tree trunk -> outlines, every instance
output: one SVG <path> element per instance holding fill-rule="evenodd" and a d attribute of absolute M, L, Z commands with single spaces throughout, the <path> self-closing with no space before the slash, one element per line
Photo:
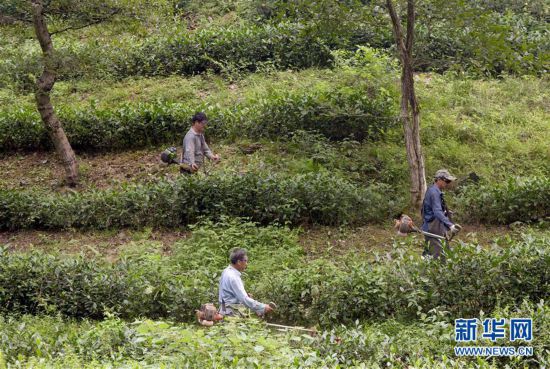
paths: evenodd
<path fill-rule="evenodd" d="M 403 124 L 407 158 L 409 166 L 411 183 L 410 187 L 411 197 L 411 205 L 416 211 L 420 210 L 426 189 L 425 168 L 422 152 L 419 132 L 420 122 L 419 108 L 414 88 L 414 74 L 412 64 L 412 52 L 414 32 L 415 11 L 414 6 L 414 0 L 408 0 L 407 13 L 407 33 L 405 42 L 403 39 L 403 32 L 399 17 L 395 10 L 392 0 L 386 0 L 387 7 L 392 21 L 393 31 L 402 66 L 401 83 L 401 112 L 400 117 Z"/>
<path fill-rule="evenodd" d="M 42 0 L 32 0 L 33 23 L 36 35 L 43 52 L 44 69 L 36 84 L 35 97 L 39 113 L 49 135 L 54 144 L 57 153 L 61 158 L 66 174 L 67 185 L 74 186 L 78 183 L 78 166 L 74 152 L 68 140 L 61 123 L 55 113 L 50 98 L 50 93 L 54 85 L 56 78 L 57 62 L 54 57 L 54 51 L 50 33 L 49 33 L 44 15 L 44 6 Z"/>

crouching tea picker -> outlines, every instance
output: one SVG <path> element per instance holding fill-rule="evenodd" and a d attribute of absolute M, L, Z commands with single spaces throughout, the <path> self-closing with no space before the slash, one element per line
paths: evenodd
<path fill-rule="evenodd" d="M 202 305 L 200 310 L 197 311 L 197 318 L 200 324 L 207 326 L 212 326 L 214 322 L 222 320 L 224 316 L 243 316 L 244 309 L 248 309 L 253 311 L 259 316 L 264 316 L 272 312 L 275 307 L 274 303 L 265 304 L 257 301 L 250 297 L 245 290 L 244 285 L 241 279 L 241 273 L 247 268 L 248 262 L 247 250 L 243 249 L 235 249 L 231 252 L 230 259 L 230 264 L 222 273 L 219 284 L 219 298 L 220 310 L 218 311 L 213 304 L 206 304 Z"/>

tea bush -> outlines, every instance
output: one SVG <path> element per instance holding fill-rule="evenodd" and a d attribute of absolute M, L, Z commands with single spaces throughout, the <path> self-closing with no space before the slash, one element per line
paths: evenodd
<path fill-rule="evenodd" d="M 318 172 L 294 176 L 268 175 L 253 174 L 182 177 L 174 181 L 162 181 L 147 185 L 128 185 L 120 189 L 98 190 L 67 194 L 53 194 L 44 192 L 4 190 L 0 191 L 0 227 L 4 229 L 40 228 L 45 229 L 90 228 L 96 229 L 145 226 L 170 227 L 192 224 L 202 217 L 217 219 L 225 215 L 249 218 L 263 224 L 274 222 L 296 224 L 304 223 L 339 224 L 379 221 L 387 218 L 399 206 L 399 202 L 388 202 L 383 199 L 393 191 L 387 185 L 373 185 L 365 188 L 354 185 L 329 173 Z"/>
<path fill-rule="evenodd" d="M 371 262 L 352 259 L 340 264 L 324 260 L 305 262 L 295 240 L 282 234 L 289 231 L 268 227 L 253 236 L 252 225 L 220 224 L 205 224 L 192 238 L 176 246 L 174 259 L 157 254 L 143 253 L 125 257 L 114 263 L 82 257 L 58 257 L 37 252 L 22 254 L 3 252 L 0 268 L 0 309 L 5 313 L 56 313 L 76 317 L 101 318 L 110 313 L 129 319 L 140 317 L 165 318 L 187 321 L 192 319 L 194 310 L 202 303 L 217 300 L 217 286 L 221 270 L 228 264 L 228 249 L 233 246 L 248 246 L 251 259 L 250 279 L 246 280 L 248 291 L 261 301 L 275 301 L 278 306 L 274 319 L 295 323 L 331 325 L 362 320 L 398 319 L 419 320 L 433 309 L 447 311 L 451 319 L 466 316 L 478 316 L 480 311 L 490 312 L 502 306 L 517 306 L 524 300 L 536 302 L 547 298 L 550 293 L 550 251 L 548 238 L 526 236 L 524 240 L 501 249 L 487 250 L 471 245 L 462 245 L 449 252 L 446 264 L 435 260 L 424 260 L 409 254 L 399 247 L 385 257 Z M 209 255 L 217 255 L 211 264 Z M 225 230 L 231 235 L 223 236 Z"/>
<path fill-rule="evenodd" d="M 218 96 L 203 101 L 188 104 L 158 100 L 146 103 L 126 103 L 99 109 L 93 104 L 87 108 L 68 106 L 57 106 L 56 110 L 73 148 L 80 150 L 119 150 L 165 143 L 181 142 L 182 136 L 190 127 L 189 119 L 197 111 L 204 111 L 208 114 L 211 125 L 208 131 L 209 136 L 231 139 L 237 137 L 284 139 L 297 130 L 316 130 L 332 140 L 339 140 L 352 136 L 358 140 L 379 140 L 388 129 L 396 126 L 395 100 L 396 90 L 383 80 L 376 78 L 388 73 L 393 73 L 393 69 L 382 71 L 377 66 L 386 59 L 381 57 L 370 61 L 371 65 L 353 70 L 342 70 L 335 73 L 333 78 L 315 83 L 307 88 L 274 89 L 234 101 L 225 101 L 221 104 Z M 0 151 L 29 150 L 51 148 L 51 143 L 35 106 L 30 105 L 14 109 L 6 108 L 0 111 Z"/>
<path fill-rule="evenodd" d="M 102 322 L 96 323 L 85 321 L 78 324 L 59 318 L 23 316 L 19 318 L 13 317 L 0 318 L 0 324 L 3 334 L 0 338 L 0 352 L 5 352 L 6 360 L 9 364 L 23 363 L 33 367 L 93 368 L 102 367 L 206 367 L 271 368 L 288 368 L 290 363 L 294 363 L 293 367 L 318 367 L 323 364 L 335 366 L 335 360 L 316 357 L 314 350 L 308 346 L 314 339 L 292 334 L 275 334 L 261 323 L 252 321 L 232 321 L 217 325 L 206 330 L 193 326 L 175 324 L 171 322 L 144 320 L 128 322 L 112 317 Z M 23 333 L 18 330 L 21 326 L 27 327 Z"/>
<path fill-rule="evenodd" d="M 527 4 L 520 4 L 515 1 L 485 2 L 469 0 L 465 1 L 427 1 L 416 5 L 417 18 L 424 20 L 415 23 L 415 42 L 414 55 L 415 71 L 432 71 L 461 70 L 480 76 L 497 76 L 508 73 L 544 75 L 548 70 L 549 53 L 550 47 L 548 40 L 549 28 L 546 19 L 548 12 L 543 0 L 532 1 Z M 390 22 L 385 9 L 375 2 L 326 0 L 322 2 L 307 0 L 285 1 L 275 0 L 268 2 L 261 0 L 254 0 L 260 22 L 300 21 L 315 25 L 317 31 L 343 48 L 348 46 L 369 44 L 374 47 L 389 49 L 394 46 Z"/>
<path fill-rule="evenodd" d="M 548 364 L 550 351 L 549 347 L 550 337 L 548 328 L 550 321 L 550 310 L 544 300 L 536 304 L 525 301 L 516 308 L 499 308 L 489 314 L 476 315 L 482 319 L 488 317 L 504 318 L 508 319 L 513 318 L 525 317 L 533 319 L 533 341 L 528 344 L 534 348 L 534 357 L 517 358 L 499 357 L 487 358 L 487 362 L 480 358 L 455 357 L 454 348 L 457 344 L 454 335 L 453 323 L 447 317 L 447 312 L 433 309 L 419 321 L 397 321 L 390 319 L 380 322 L 358 323 L 354 326 L 342 326 L 325 331 L 316 343 L 315 347 L 321 357 L 331 357 L 338 360 L 341 365 L 346 366 L 361 362 L 368 363 L 373 367 L 390 367 L 419 368 L 444 367 L 487 368 L 493 366 L 500 368 L 512 368 L 543 367 Z M 511 342 L 507 338 L 498 343 L 503 346 L 515 346 L 526 345 L 521 341 Z M 477 346 L 491 346 L 496 344 L 487 339 L 478 339 Z"/>
<path fill-rule="evenodd" d="M 550 295 L 550 263 L 549 242 L 548 238 L 533 239 L 526 237 L 523 241 L 506 248 L 487 251 L 472 245 L 461 245 L 448 252 L 447 263 L 424 260 L 415 255 L 409 255 L 399 248 L 385 258 L 375 262 L 354 261 L 338 266 L 326 261 L 315 262 L 299 269 L 278 273 L 256 286 L 261 295 L 278 302 L 280 307 L 277 313 L 282 319 L 287 318 L 292 321 L 319 321 L 325 324 L 352 322 L 357 319 L 413 318 L 434 308 L 442 309 L 449 312 L 453 317 L 476 316 L 480 310 L 491 311 L 497 306 L 514 305 L 525 299 L 536 302 Z"/>
<path fill-rule="evenodd" d="M 214 26 L 190 32 L 185 25 L 165 25 L 163 32 L 144 39 L 136 35 L 125 36 L 121 39 L 107 40 L 101 47 L 92 37 L 92 42 L 85 42 L 75 39 L 56 39 L 55 45 L 56 51 L 55 57 L 60 61 L 59 80 L 66 80 L 78 78 L 105 79 L 121 79 L 134 76 L 196 75 L 207 71 L 230 74 L 257 70 L 264 64 L 277 69 L 297 69 L 313 67 L 330 67 L 333 62 L 331 51 L 334 46 L 323 34 L 307 23 L 284 22 L 276 25 L 240 23 L 222 27 Z M 2 52 L 3 57 L 0 63 L 0 85 L 16 84 L 20 89 L 31 90 L 35 79 L 41 72 L 40 52 L 37 41 L 24 43 L 24 47 L 15 47 Z"/>
<path fill-rule="evenodd" d="M 461 217 L 469 222 L 478 222 L 498 224 L 509 224 L 517 221 L 524 222 L 542 221 L 550 217 L 550 177 L 526 177 L 524 178 L 510 178 L 507 182 L 470 186 L 459 195 L 457 201 L 460 208 Z"/>
<path fill-rule="evenodd" d="M 509 318 L 517 317 L 533 319 L 533 341 L 528 344 L 534 348 L 533 357 L 515 358 L 501 357 L 481 358 L 455 357 L 452 349 L 455 345 L 453 324 L 447 320 L 445 311 L 433 311 L 417 322 L 403 322 L 390 319 L 384 322 L 358 322 L 350 326 L 342 326 L 319 332 L 316 338 L 291 332 L 283 333 L 268 329 L 263 323 L 254 319 L 242 320 L 234 319 L 207 329 L 167 321 L 139 320 L 127 322 L 112 316 L 98 323 L 87 320 L 76 321 L 58 316 L 0 316 L 0 353 L 4 363 L 14 367 L 55 368 L 90 368 L 167 366 L 212 367 L 217 366 L 247 368 L 281 368 L 285 367 L 314 368 L 339 368 L 343 367 L 364 368 L 473 368 L 494 369 L 498 368 L 523 369 L 527 367 L 543 367 L 548 365 L 550 311 L 543 301 L 536 305 L 525 301 L 517 309 L 499 308 L 489 316 Z M 518 347 L 523 342 L 503 340 L 502 345 Z M 479 339 L 480 345 L 491 346 L 495 344 L 485 339 Z"/>
<path fill-rule="evenodd" d="M 95 35 L 86 37 L 62 36 L 55 39 L 56 56 L 60 63 L 59 80 L 66 80 L 79 78 L 98 79 L 118 79 L 136 76 L 192 75 L 209 71 L 233 76 L 244 72 L 260 70 L 265 67 L 278 69 L 319 67 L 333 67 L 332 50 L 355 50 L 358 44 L 391 50 L 394 43 L 389 20 L 379 15 L 381 10 L 377 4 L 358 4 L 345 11 L 342 3 L 324 4 L 302 4 L 305 13 L 298 16 L 284 7 L 293 7 L 295 3 L 278 4 L 280 16 L 270 21 L 264 19 L 247 22 L 242 16 L 221 25 L 216 24 L 189 31 L 187 21 L 167 21 L 156 25 L 160 31 L 151 32 L 151 26 L 145 25 L 146 31 L 124 32 L 122 39 Z M 548 28 L 543 11 L 536 17 L 522 9 L 494 11 L 484 4 L 473 2 L 459 12 L 454 4 L 431 4 L 418 7 L 419 15 L 426 18 L 427 22 L 419 22 L 415 52 L 416 70 L 441 72 L 452 69 L 485 76 L 498 76 L 505 73 L 544 75 L 548 68 Z M 21 40 L 16 44 L 0 50 L 0 85 L 12 85 L 30 91 L 41 68 L 39 47 L 35 40 Z M 263 8 L 267 5 L 263 2 L 256 7 Z M 463 28 L 465 20 L 471 26 Z M 322 17 L 316 9 L 326 13 Z M 151 35 L 143 39 L 143 33 Z"/>
<path fill-rule="evenodd" d="M 363 321 L 347 326 L 342 325 L 323 331 L 314 337 L 292 332 L 282 333 L 267 328 L 264 323 L 254 319 L 231 319 L 207 329 L 166 321 L 139 320 L 125 321 L 110 314 L 103 321 L 75 320 L 60 316 L 0 315 L 0 358 L 9 365 L 56 368 L 107 367 L 163 365 L 171 366 L 211 367 L 214 363 L 225 366 L 230 364 L 236 367 L 311 367 L 408 368 L 413 365 L 417 368 L 525 368 L 527 364 L 536 367 L 548 365 L 550 310 L 543 300 L 537 303 L 524 301 L 514 307 L 498 307 L 490 313 L 481 313 L 475 317 L 529 318 L 533 319 L 533 341 L 528 345 L 534 348 L 534 356 L 522 358 L 495 357 L 486 359 L 480 358 L 454 357 L 453 347 L 457 344 L 454 338 L 453 317 L 443 310 L 433 309 L 414 321 L 400 321 L 388 319 L 381 322 Z M 521 341 L 511 342 L 505 337 L 501 345 L 515 346 L 524 345 Z M 478 344 L 489 346 L 494 344 L 488 340 L 480 338 Z"/>
<path fill-rule="evenodd" d="M 4 263 L 0 268 L 0 311 L 32 314 L 57 312 L 72 317 L 100 318 L 113 313 L 121 317 L 133 319 L 142 316 L 154 318 L 167 317 L 178 320 L 188 320 L 193 317 L 194 310 L 207 301 L 217 302 L 217 287 L 220 273 L 229 263 L 229 251 L 235 247 L 246 247 L 254 263 L 246 273 L 251 278 L 266 277 L 274 271 L 289 268 L 297 268 L 301 265 L 302 249 L 298 246 L 296 231 L 273 226 L 259 227 L 254 223 L 237 220 L 225 219 L 217 223 L 206 221 L 192 227 L 193 237 L 175 243 L 173 256 L 169 258 L 141 250 L 128 251 L 122 255 L 121 259 L 113 263 L 81 256 L 65 257 L 34 252 L 25 254 L 16 254 L 1 250 Z"/>
<path fill-rule="evenodd" d="M 333 61 L 330 48 L 323 36 L 314 32 L 308 24 L 287 22 L 274 25 L 237 24 L 227 27 L 215 27 L 199 30 L 193 33 L 179 31 L 167 36 L 163 35 L 148 39 L 123 53 L 119 53 L 114 63 L 115 76 L 123 77 L 139 75 L 146 76 L 163 76 L 173 74 L 190 75 L 210 70 L 221 72 L 229 68 L 240 70 L 254 71 L 263 63 L 268 62 L 278 68 L 306 68 L 315 66 L 322 67 L 331 66 Z"/>
<path fill-rule="evenodd" d="M 129 259 L 110 264 L 83 257 L 71 258 L 60 258 L 35 252 L 26 255 L 3 253 L 4 263 L 0 269 L 0 278 L 3 288 L 0 294 L 1 308 L 4 312 L 36 313 L 56 312 L 75 317 L 103 318 L 106 312 L 116 313 L 123 317 L 136 317 L 142 315 L 156 317 L 171 315 L 176 319 L 190 319 L 201 300 L 212 300 L 205 285 L 200 285 L 200 273 L 188 275 L 178 273 L 176 269 L 151 258 L 149 260 Z"/>
<path fill-rule="evenodd" d="M 211 273 L 212 286 L 216 286 L 222 270 L 228 265 L 230 252 L 233 248 L 244 248 L 248 250 L 249 257 L 252 261 L 245 273 L 248 279 L 254 280 L 263 276 L 268 276 L 277 270 L 298 268 L 301 264 L 301 259 L 304 253 L 298 242 L 298 230 L 273 225 L 264 227 L 260 227 L 255 223 L 242 219 L 223 218 L 218 222 L 206 221 L 190 226 L 192 233 L 191 237 L 175 244 L 171 260 L 175 261 L 180 271 L 192 271 L 207 268 Z M 209 265 L 204 265 L 207 260 Z"/>

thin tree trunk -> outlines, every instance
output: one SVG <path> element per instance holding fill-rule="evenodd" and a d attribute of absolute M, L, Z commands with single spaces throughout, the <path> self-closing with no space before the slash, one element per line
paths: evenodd
<path fill-rule="evenodd" d="M 33 23 L 36 35 L 43 52 L 44 68 L 42 73 L 36 83 L 35 97 L 38 110 L 57 152 L 61 159 L 66 173 L 67 184 L 74 187 L 78 181 L 78 166 L 74 152 L 68 140 L 61 123 L 55 113 L 50 98 L 50 93 L 55 83 L 56 77 L 56 62 L 54 59 L 54 51 L 52 41 L 47 26 L 43 12 L 44 8 L 42 0 L 32 0 Z"/>
<path fill-rule="evenodd" d="M 414 0 L 408 0 L 407 7 L 407 29 L 406 42 L 403 38 L 403 32 L 399 17 L 395 10 L 392 0 L 386 0 L 387 7 L 392 21 L 393 31 L 402 66 L 401 83 L 401 119 L 403 124 L 407 158 L 409 166 L 411 183 L 410 187 L 411 197 L 411 205 L 416 211 L 420 209 L 427 186 L 426 184 L 424 160 L 422 153 L 419 130 L 420 124 L 419 108 L 414 88 L 414 75 L 412 65 L 412 50 L 413 44 L 415 15 L 414 8 Z"/>

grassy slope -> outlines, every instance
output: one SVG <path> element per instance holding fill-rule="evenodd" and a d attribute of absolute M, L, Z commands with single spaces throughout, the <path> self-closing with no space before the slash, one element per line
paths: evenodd
<path fill-rule="evenodd" d="M 447 167 L 461 177 L 473 172 L 483 177 L 501 179 L 517 175 L 544 175 L 550 173 L 550 95 L 550 80 L 544 79 L 507 77 L 501 80 L 472 80 L 432 75 L 419 75 L 417 85 L 422 111 L 422 137 L 428 176 L 439 167 Z M 336 71 L 307 70 L 298 72 L 279 72 L 267 75 L 250 75 L 236 82 L 229 82 L 218 76 L 173 77 L 161 79 L 137 79 L 115 84 L 109 82 L 81 81 L 73 83 L 61 82 L 56 85 L 53 99 L 54 103 L 85 108 L 93 104 L 102 108 L 133 102 L 152 102 L 160 100 L 196 103 L 205 98 L 227 107 L 241 100 L 255 100 L 274 90 L 328 88 L 330 81 L 344 76 Z M 251 156 L 244 155 L 237 149 L 244 142 L 212 142 L 213 148 L 223 154 L 224 162 L 213 170 L 248 171 L 258 169 L 297 172 L 320 170 L 310 162 L 313 155 L 327 156 L 323 166 L 358 181 L 375 180 L 406 186 L 407 166 L 403 146 L 401 129 L 397 128 L 382 142 L 350 146 L 349 150 L 341 144 L 334 158 L 323 141 L 317 152 L 295 144 L 263 142 L 263 149 Z M 177 171 L 161 166 L 157 156 L 163 147 L 113 154 L 85 155 L 81 157 L 84 188 L 92 186 L 104 187 L 126 181 L 142 181 Z M 0 160 L 0 169 L 9 175 L 2 178 L 0 186 L 8 188 L 35 186 L 46 188 L 56 187 L 61 173 L 53 164 L 55 157 L 51 152 L 25 155 L 8 155 Z M 0 98 L 3 106 L 32 106 L 32 95 L 16 95 L 7 90 L 0 90 Z M 339 160 L 339 156 L 348 151 L 345 160 Z M 115 174 L 112 170 L 113 164 L 118 167 Z"/>
<path fill-rule="evenodd" d="M 420 77 L 417 85 L 422 106 L 422 135 L 426 156 L 428 175 L 442 165 L 461 175 L 474 171 L 485 177 L 501 179 L 511 175 L 550 174 L 550 87 L 549 80 L 509 78 L 498 81 L 472 81 L 425 75 Z M 119 84 L 97 81 L 82 81 L 56 84 L 54 103 L 88 106 L 92 100 L 105 107 L 131 101 L 177 100 L 198 101 L 208 96 L 227 104 L 270 88 L 282 89 L 299 84 L 322 83 L 325 71 L 305 71 L 300 73 L 281 72 L 269 77 L 254 74 L 232 84 L 213 76 L 203 77 L 129 80 Z M 370 338 L 360 349 L 373 349 L 364 356 L 373 364 L 385 365 L 387 360 L 404 367 L 473 367 L 474 361 L 441 358 L 443 343 L 451 356 L 450 327 L 442 328 L 439 323 L 418 327 L 407 324 L 388 322 L 385 327 L 364 328 Z M 90 255 L 114 258 L 126 250 L 170 252 L 173 243 L 188 235 L 177 232 L 146 231 L 118 231 L 87 234 L 79 233 L 20 232 L 16 234 L 0 234 L 0 244 L 16 249 L 28 250 L 36 247 L 63 253 L 84 252 Z M 265 367 L 273 366 L 270 360 L 288 361 L 287 350 L 301 346 L 296 341 L 276 336 L 266 341 L 257 339 L 272 334 L 253 326 L 240 329 L 251 329 L 247 337 L 232 335 L 230 342 L 217 339 L 215 346 L 203 336 L 209 332 L 202 329 L 190 328 L 191 333 L 182 338 L 182 329 L 167 324 L 146 322 L 142 325 L 149 325 L 143 334 L 158 345 L 165 361 L 188 360 L 190 352 L 202 357 L 195 361 L 212 364 L 205 353 L 215 348 L 216 358 L 233 354 L 244 361 L 243 344 L 252 353 L 258 341 L 268 348 L 262 353 L 254 352 Z M 161 147 L 118 154 L 105 153 L 95 156 L 81 156 L 84 188 L 114 186 L 126 181 L 154 181 L 157 176 L 177 176 L 173 167 L 160 166 L 156 157 Z M 347 256 L 370 257 L 372 251 L 384 251 L 391 247 L 393 232 L 387 228 L 344 229 L 324 228 L 309 230 L 300 235 L 300 242 L 309 258 L 333 258 L 333 252 Z M 397 130 L 383 143 L 354 146 L 351 161 L 371 167 L 378 167 L 377 171 L 340 173 L 360 180 L 373 176 L 378 180 L 394 183 L 406 189 L 406 162 L 401 140 L 401 131 Z M 214 149 L 221 152 L 225 160 L 216 170 L 251 170 L 262 167 L 266 170 L 299 172 L 313 169 L 307 159 L 287 145 L 265 142 L 263 150 L 251 156 L 242 155 L 234 144 L 214 142 Z M 6 156 L 0 160 L 0 187 L 57 189 L 62 172 L 54 163 L 56 159 L 51 153 Z M 29 355 L 36 366 L 83 367 L 99 367 L 100 363 L 77 357 L 61 357 L 53 364 L 48 345 L 40 342 L 40 335 L 33 335 L 28 350 L 40 347 Z M 85 323 L 73 329 L 83 341 L 67 343 L 67 348 L 82 345 L 89 355 L 87 344 L 104 344 L 105 339 L 118 334 L 119 323 L 109 320 L 94 328 Z M 200 14 L 188 20 L 196 26 L 211 14 L 222 16 L 213 21 L 233 23 L 233 9 L 239 1 L 222 1 L 228 8 L 221 9 L 211 1 L 205 2 L 213 8 L 204 10 L 192 0 Z M 465 240 L 489 245 L 510 230 L 473 228 L 461 235 Z M 26 318 L 30 333 L 43 332 L 44 339 L 59 325 L 43 318 Z M 15 95 L 11 90 L 0 90 L 0 106 L 33 104 L 32 96 Z M 350 355 L 344 350 L 357 344 L 358 337 L 352 334 L 333 348 L 343 356 Z M 163 343 L 155 340 L 161 337 L 173 343 L 173 333 L 180 340 L 190 339 L 196 346 L 183 353 L 177 350 L 187 350 L 189 344 L 178 341 L 162 351 Z M 147 362 L 159 362 L 154 349 Z M 441 344 L 433 347 L 433 331 L 439 336 L 434 339 Z M 139 367 L 145 363 L 132 362 L 128 366 Z M 151 29 L 141 29 L 134 32 L 149 33 Z M 431 354 L 417 353 L 421 350 L 432 350 Z M 5 364 L 0 354 L 0 369 Z M 92 31 L 86 37 L 98 37 Z M 503 361 L 491 364 L 499 368 Z M 47 363 L 36 364 L 43 357 Z M 107 358 L 111 348 L 105 348 Z"/>
<path fill-rule="evenodd" d="M 452 167 L 459 173 L 475 171 L 489 177 L 501 178 L 507 176 L 533 174 L 546 175 L 550 173 L 550 95 L 550 81 L 531 78 L 506 78 L 502 80 L 477 81 L 456 79 L 449 83 L 442 78 L 425 79 L 420 84 L 419 93 L 424 114 L 424 127 L 422 135 L 428 166 L 434 168 L 443 165 Z"/>

